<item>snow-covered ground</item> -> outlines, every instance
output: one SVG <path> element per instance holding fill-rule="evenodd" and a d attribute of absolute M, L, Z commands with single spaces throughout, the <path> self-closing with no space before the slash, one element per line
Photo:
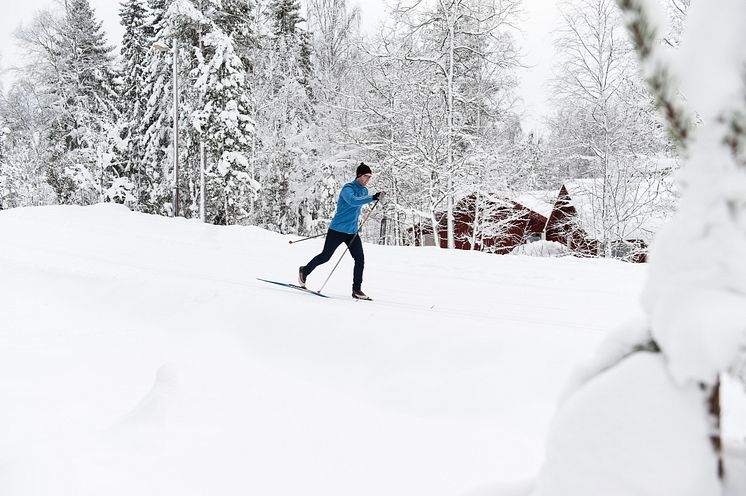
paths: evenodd
<path fill-rule="evenodd" d="M 139 214 L 111 204 L 88 207 L 48 207 L 0 211 L 0 495 L 282 495 L 469 496 L 526 494 L 542 462 L 548 426 L 568 376 L 616 325 L 641 314 L 638 299 L 646 267 L 607 260 L 502 256 L 428 248 L 366 247 L 366 291 L 376 302 L 354 302 L 349 298 L 352 260 L 346 256 L 325 292 L 338 298 L 325 299 L 256 281 L 256 276 L 293 282 L 298 267 L 321 249 L 321 239 L 290 246 L 288 237 L 249 227 L 221 227 Z M 319 287 L 332 267 L 330 262 L 313 273 L 308 286 Z M 725 409 L 730 416 L 744 415 L 746 405 Z"/>

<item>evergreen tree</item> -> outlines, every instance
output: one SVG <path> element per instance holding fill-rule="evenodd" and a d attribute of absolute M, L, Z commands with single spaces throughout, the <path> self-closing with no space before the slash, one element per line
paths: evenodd
<path fill-rule="evenodd" d="M 87 203 L 110 198 L 109 189 L 114 178 L 122 174 L 121 164 L 113 161 L 116 138 L 114 127 L 118 117 L 116 75 L 113 65 L 112 48 L 107 45 L 104 32 L 87 0 L 71 0 L 66 6 L 63 18 L 47 13 L 40 13 L 31 27 L 19 36 L 34 55 L 34 66 L 27 69 L 32 79 L 40 85 L 37 91 L 47 93 L 55 110 L 49 135 L 50 145 L 47 160 L 47 174 L 49 183 L 55 190 L 60 201 L 66 203 Z"/>
<path fill-rule="evenodd" d="M 306 20 L 300 15 L 300 5 L 299 0 L 271 0 L 269 14 L 272 22 L 272 32 L 275 42 L 275 48 L 281 55 L 281 60 L 288 61 L 284 69 L 297 70 L 298 81 L 310 90 L 310 80 L 312 72 L 311 57 L 311 44 L 309 34 L 299 26 Z"/>
<path fill-rule="evenodd" d="M 138 198 L 142 193 L 142 187 L 145 183 L 144 172 L 142 168 L 142 154 L 139 124 L 142 120 L 147 102 L 144 94 L 145 78 L 145 66 L 146 56 L 151 44 L 148 21 L 148 13 L 147 8 L 143 0 L 126 0 L 121 6 L 120 15 L 120 21 L 124 28 L 121 51 L 123 61 L 122 90 L 120 107 L 123 117 L 122 128 L 121 132 L 126 143 L 126 149 L 121 153 L 126 175 L 134 180 Z"/>
<path fill-rule="evenodd" d="M 290 36 L 294 36 L 298 33 L 300 29 L 298 25 L 305 20 L 300 16 L 300 4 L 299 0 L 272 0 L 270 4 L 270 16 L 272 20 L 272 32 L 275 37 Z"/>
<path fill-rule="evenodd" d="M 172 55 L 153 48 L 153 41 L 168 46 L 172 46 L 172 29 L 166 14 L 171 0 L 148 0 L 150 15 L 143 33 L 149 37 L 149 46 L 144 58 L 144 74 L 143 99 L 145 103 L 137 131 L 143 170 L 147 183 L 141 188 L 139 202 L 148 213 L 168 213 L 171 196 L 171 170 L 173 143 L 172 131 L 173 114 Z"/>
<path fill-rule="evenodd" d="M 214 24 L 213 30 L 204 37 L 206 59 L 199 65 L 196 84 L 202 105 L 193 115 L 193 124 L 206 144 L 210 161 L 209 174 L 217 180 L 212 189 L 215 193 L 210 196 L 212 217 L 222 223 L 233 224 L 247 217 L 248 213 L 246 202 L 258 187 L 251 176 L 249 164 L 253 141 L 254 126 L 249 96 L 248 77 L 245 67 L 235 52 L 232 39 Z"/>
<path fill-rule="evenodd" d="M 181 208 L 177 214 L 192 217 L 200 216 L 204 205 L 206 219 L 216 223 L 236 223 L 245 220 L 256 184 L 251 176 L 251 157 L 254 144 L 250 80 L 247 72 L 254 45 L 251 3 L 245 0 L 231 0 L 219 4 L 207 1 L 187 0 L 166 4 L 161 0 L 150 0 L 154 39 L 172 49 L 175 39 L 179 46 L 178 72 L 179 170 L 178 184 Z M 146 55 L 145 93 L 147 98 L 142 124 L 144 165 L 148 177 L 152 182 L 146 202 L 152 211 L 173 213 L 170 200 L 173 186 L 173 53 L 151 50 Z M 205 176 L 202 171 L 204 155 Z"/>
<path fill-rule="evenodd" d="M 213 15 L 213 23 L 229 36 L 236 54 L 243 63 L 245 70 L 251 71 L 253 64 L 253 54 L 258 45 L 257 36 L 254 28 L 255 20 L 253 16 L 257 15 L 257 10 L 251 0 L 223 0 L 220 9 L 216 9 Z"/>

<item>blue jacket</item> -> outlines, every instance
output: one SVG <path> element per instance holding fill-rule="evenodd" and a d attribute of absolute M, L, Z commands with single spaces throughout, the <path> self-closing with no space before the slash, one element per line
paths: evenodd
<path fill-rule="evenodd" d="M 373 201 L 372 196 L 368 194 L 368 189 L 359 184 L 356 179 L 343 186 L 340 192 L 336 212 L 328 228 L 344 233 L 353 234 L 357 232 L 360 213 L 364 205 Z"/>

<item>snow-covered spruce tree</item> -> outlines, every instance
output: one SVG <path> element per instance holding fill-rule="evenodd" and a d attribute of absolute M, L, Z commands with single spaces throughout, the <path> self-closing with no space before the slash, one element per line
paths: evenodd
<path fill-rule="evenodd" d="M 203 52 L 198 55 L 200 64 L 196 71 L 197 76 L 196 85 L 202 105 L 193 115 L 193 124 L 204 140 L 209 158 L 209 177 L 215 177 L 211 183 L 210 207 L 213 219 L 219 219 L 228 224 L 238 223 L 249 215 L 248 208 L 249 199 L 259 188 L 258 183 L 251 177 L 250 164 L 253 142 L 254 125 L 249 97 L 248 75 L 244 65 L 236 54 L 230 37 L 216 25 L 207 25 L 210 30 L 203 38 Z"/>
<path fill-rule="evenodd" d="M 679 383 L 699 381 L 709 394 L 709 406 L 713 421 L 712 438 L 715 450 L 721 458 L 720 418 L 720 374 L 734 371 L 745 384 L 743 373 L 746 356 L 746 333 L 742 323 L 746 313 L 743 278 L 746 268 L 739 255 L 746 247 L 746 108 L 746 7 L 738 1 L 718 0 L 705 6 L 701 3 L 677 2 L 681 14 L 691 15 L 680 46 L 680 65 L 675 66 L 655 42 L 663 27 L 651 12 L 655 8 L 648 1 L 617 0 L 627 16 L 628 27 L 640 59 L 644 75 L 684 153 L 684 167 L 679 179 L 684 193 L 678 215 L 659 237 L 652 257 L 651 276 L 645 289 L 643 302 L 650 316 L 652 335 L 669 361 L 671 371 Z M 703 312 L 714 313 L 720 317 L 716 322 L 687 320 Z M 685 312 L 673 310 L 673 299 L 685 303 Z M 698 250 L 707 250 L 709 256 L 701 261 Z M 700 77 L 704 73 L 718 76 L 705 81 Z M 693 347 L 685 346 L 693 341 L 704 345 Z M 695 128 L 693 114 L 702 123 Z M 705 354 L 702 349 L 721 350 Z M 723 475 L 722 457 L 718 471 Z M 686 101 L 679 97 L 679 90 L 686 96 Z M 698 270 L 690 264 L 698 260 Z M 742 486 L 734 495 L 746 491 Z"/>
<path fill-rule="evenodd" d="M 113 47 L 108 44 L 101 24 L 87 0 L 71 0 L 66 4 L 65 21 L 59 38 L 63 55 L 63 64 L 68 94 L 65 103 L 66 111 L 62 116 L 65 121 L 57 132 L 66 142 L 67 154 L 62 159 L 71 164 L 76 173 L 82 194 L 80 201 L 87 202 L 118 198 L 123 200 L 131 187 L 130 183 L 115 181 L 124 175 L 123 164 L 115 162 L 116 124 L 118 117 L 116 75 L 113 65 Z M 115 190 L 110 188 L 116 184 Z"/>
<path fill-rule="evenodd" d="M 89 203 L 113 197 L 110 187 L 115 179 L 121 175 L 121 165 L 113 160 L 116 142 L 117 100 L 116 77 L 113 66 L 112 48 L 107 45 L 101 23 L 96 18 L 87 0 L 75 0 L 67 3 L 62 14 L 43 12 L 37 15 L 29 27 L 19 30 L 18 37 L 27 52 L 29 63 L 26 69 L 28 79 L 38 85 L 35 91 L 51 95 L 54 112 L 49 138 L 50 144 L 47 171 L 48 180 L 63 203 Z M 119 191 L 127 191 L 124 183 Z"/>
<path fill-rule="evenodd" d="M 147 30 L 153 33 L 145 61 L 146 66 L 144 92 L 146 103 L 143 119 L 140 124 L 143 159 L 143 168 L 150 183 L 147 188 L 147 196 L 143 201 L 147 211 L 169 215 L 194 216 L 198 210 L 196 193 L 199 189 L 199 140 L 195 129 L 190 126 L 190 117 L 197 108 L 199 103 L 193 83 L 195 78 L 193 74 L 197 64 L 195 52 L 199 44 L 201 26 L 208 21 L 190 0 L 149 0 L 150 17 Z M 176 64 L 178 88 L 174 92 L 174 44 L 177 44 L 178 56 Z M 174 137 L 174 98 L 177 98 L 177 111 L 178 135 Z M 179 166 L 178 177 L 173 173 L 177 139 Z M 179 209 L 174 204 L 178 187 Z"/>
<path fill-rule="evenodd" d="M 147 102 L 144 91 L 145 87 L 146 57 L 152 42 L 152 30 L 149 24 L 149 15 L 145 0 L 127 0 L 121 4 L 120 14 L 120 22 L 124 28 L 121 47 L 122 65 L 122 88 L 119 108 L 122 115 L 121 131 L 125 149 L 120 153 L 124 164 L 124 172 L 134 183 L 134 196 L 140 201 L 145 197 L 148 183 L 142 163 L 143 157 L 140 130 Z"/>
<path fill-rule="evenodd" d="M 144 61 L 144 77 L 143 96 L 145 104 L 137 132 L 143 173 L 146 183 L 140 187 L 138 202 L 144 210 L 151 213 L 168 214 L 172 212 L 171 198 L 173 186 L 172 182 L 173 146 L 172 126 L 173 122 L 173 70 L 171 54 L 156 49 L 152 44 L 156 41 L 164 46 L 172 46 L 174 34 L 170 20 L 165 17 L 172 0 L 148 0 L 149 17 L 145 29 L 146 33 L 152 33 Z"/>
<path fill-rule="evenodd" d="M 207 221 L 221 224 L 243 222 L 247 217 L 252 197 L 258 186 L 250 171 L 254 138 L 249 70 L 255 46 L 252 27 L 252 3 L 242 0 L 217 3 L 205 0 L 175 0 L 169 3 L 151 1 L 150 8 L 155 23 L 153 39 L 170 48 L 169 52 L 150 50 L 147 55 L 147 73 L 145 89 L 148 99 L 143 123 L 144 161 L 152 182 L 149 201 L 154 211 L 172 213 L 174 145 L 173 126 L 173 48 L 175 40 L 179 47 L 178 72 L 179 173 L 178 184 L 180 203 L 179 215 L 194 217 L 204 214 Z"/>
<path fill-rule="evenodd" d="M 211 19 L 224 33 L 230 37 L 235 53 L 242 62 L 246 71 L 251 71 L 253 66 L 254 52 L 257 48 L 256 17 L 258 15 L 256 2 L 252 0 L 222 0 L 219 8 L 215 8 Z"/>
<path fill-rule="evenodd" d="M 684 162 L 678 178 L 683 194 L 674 220 L 660 232 L 651 250 L 648 280 L 642 296 L 646 319 L 624 327 L 605 341 L 592 365 L 578 375 L 558 411 L 550 431 L 546 459 L 532 496 L 674 494 L 682 496 L 734 496 L 746 493 L 741 464 L 728 471 L 728 457 L 723 461 L 716 408 L 720 375 L 743 364 L 746 347 L 746 267 L 742 254 L 746 252 L 746 165 L 744 158 L 746 102 L 746 4 L 737 0 L 717 0 L 692 4 L 675 65 L 661 39 L 666 32 L 652 0 L 618 0 L 641 63 L 643 75 L 682 152 Z M 702 124 L 693 126 L 695 112 Z"/>
<path fill-rule="evenodd" d="M 558 72 L 554 82 L 556 113 L 550 121 L 551 139 L 553 146 L 552 161 L 560 172 L 562 182 L 577 179 L 585 179 L 576 183 L 590 206 L 586 221 L 600 244 L 599 255 L 612 256 L 623 252 L 627 235 L 644 224 L 646 218 L 662 214 L 654 210 L 662 208 L 664 195 L 669 194 L 666 181 L 668 169 L 660 164 L 670 164 L 668 141 L 661 121 L 655 112 L 652 100 L 640 79 L 615 0 L 581 0 L 563 7 L 564 25 L 557 42 Z"/>
<path fill-rule="evenodd" d="M 297 68 L 296 75 L 300 83 L 310 91 L 310 78 L 312 73 L 310 36 L 307 31 L 301 28 L 300 24 L 305 22 L 300 13 L 300 0 L 271 0 L 269 8 L 272 24 L 272 31 L 278 51 L 284 55 L 290 56 L 293 62 L 288 62 Z"/>
<path fill-rule="evenodd" d="M 200 28 L 200 36 L 197 65 L 193 73 L 196 77 L 195 86 L 200 104 L 193 115 L 193 123 L 206 146 L 208 167 L 210 211 L 209 218 L 231 224 L 247 221 L 251 214 L 251 208 L 260 184 L 255 180 L 252 160 L 256 143 L 254 132 L 253 90 L 250 85 L 256 39 L 253 27 L 253 5 L 245 0 L 233 0 L 214 7 L 207 3 L 199 4 L 208 22 Z"/>

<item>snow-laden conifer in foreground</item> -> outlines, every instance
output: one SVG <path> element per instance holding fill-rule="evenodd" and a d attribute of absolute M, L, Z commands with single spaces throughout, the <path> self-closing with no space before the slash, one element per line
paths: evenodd
<path fill-rule="evenodd" d="M 720 375 L 734 370 L 746 357 L 746 201 L 746 125 L 746 82 L 743 71 L 746 64 L 746 4 L 737 0 L 719 0 L 692 6 L 677 61 L 664 53 L 657 36 L 666 32 L 653 14 L 653 2 L 641 0 L 618 0 L 642 63 L 644 75 L 686 157 L 680 178 L 684 196 L 675 219 L 659 234 L 652 251 L 649 277 L 642 300 L 648 318 L 609 338 L 592 368 L 588 369 L 561 404 L 548 437 L 546 460 L 532 496 L 606 496 L 656 495 L 703 496 L 738 495 L 746 493 L 746 463 L 739 454 L 736 461 L 729 460 L 737 451 L 725 449 L 725 464 L 722 459 L 719 399 L 729 397 L 721 392 Z M 677 94 L 677 80 L 688 102 L 684 103 Z M 703 122 L 693 125 L 695 113 Z"/>

